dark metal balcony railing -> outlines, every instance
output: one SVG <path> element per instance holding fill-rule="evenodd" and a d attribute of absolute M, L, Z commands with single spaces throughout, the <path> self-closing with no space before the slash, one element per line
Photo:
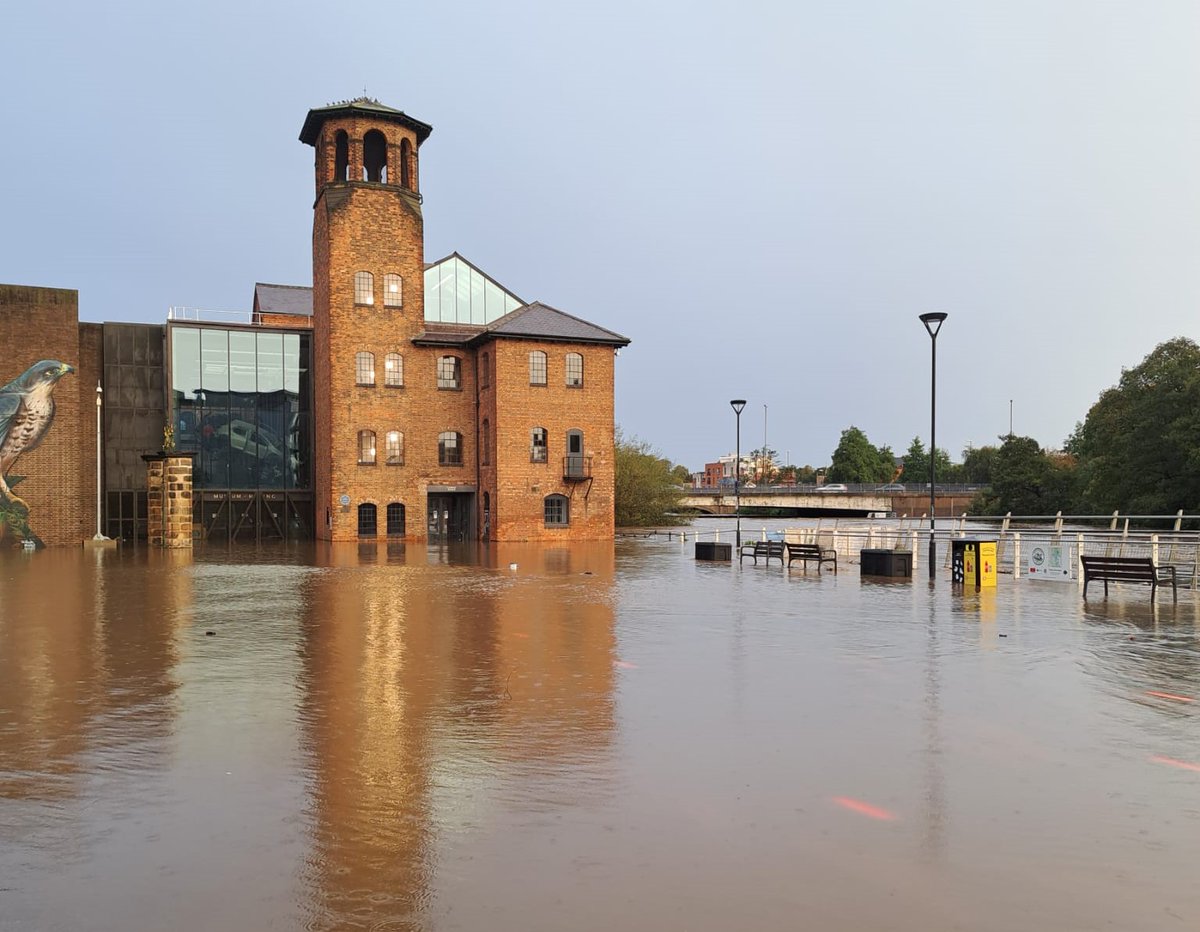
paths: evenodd
<path fill-rule="evenodd" d="M 569 454 L 563 457 L 563 477 L 567 480 L 583 480 L 592 478 L 592 457 L 579 454 Z"/>

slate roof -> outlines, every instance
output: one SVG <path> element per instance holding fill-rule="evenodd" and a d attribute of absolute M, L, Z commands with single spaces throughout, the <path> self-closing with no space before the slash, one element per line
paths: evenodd
<path fill-rule="evenodd" d="M 504 315 L 485 328 L 480 338 L 500 336 L 518 338 L 573 342 L 596 343 L 617 346 L 627 346 L 631 341 L 626 337 L 539 302 L 533 302 Z"/>
<path fill-rule="evenodd" d="M 253 308 L 260 313 L 285 314 L 312 317 L 313 291 L 312 287 L 260 283 L 256 283 Z"/>
<path fill-rule="evenodd" d="M 321 126 L 328 118 L 338 116 L 367 116 L 400 124 L 414 131 L 420 144 L 424 142 L 432 132 L 432 126 L 407 115 L 402 111 L 387 106 L 372 98 L 360 97 L 355 99 L 334 103 L 321 108 L 312 108 L 307 115 L 299 136 L 301 142 L 315 146 Z"/>

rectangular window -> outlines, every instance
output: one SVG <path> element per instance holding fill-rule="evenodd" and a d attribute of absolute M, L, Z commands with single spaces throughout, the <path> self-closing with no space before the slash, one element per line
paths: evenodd
<path fill-rule="evenodd" d="M 386 463 L 389 465 L 403 465 L 403 434 L 398 431 L 391 431 L 386 434 L 385 443 L 385 451 Z"/>
<path fill-rule="evenodd" d="M 358 352 L 355 357 L 356 365 L 356 384 L 362 386 L 374 386 L 375 382 L 374 357 L 374 353 L 364 352 Z"/>
<path fill-rule="evenodd" d="M 460 436 L 457 432 L 444 432 L 438 437 L 439 457 L 439 465 L 446 466 L 462 466 L 462 454 Z"/>
<path fill-rule="evenodd" d="M 360 465 L 374 465 L 376 461 L 375 432 L 371 431 L 358 431 L 358 461 Z"/>
<path fill-rule="evenodd" d="M 561 495 L 551 495 L 544 498 L 544 522 L 547 527 L 568 526 L 568 499 Z"/>
<path fill-rule="evenodd" d="M 531 433 L 531 462 L 539 463 L 547 463 L 547 431 L 543 428 L 538 427 L 533 429 Z"/>
<path fill-rule="evenodd" d="M 355 304 L 370 305 L 374 304 L 373 283 L 373 275 L 369 272 L 361 271 L 356 273 L 354 278 Z"/>
<path fill-rule="evenodd" d="M 570 387 L 583 387 L 583 358 L 581 354 L 575 353 L 569 353 L 566 357 L 565 373 L 566 375 L 566 385 Z"/>
<path fill-rule="evenodd" d="M 547 358 L 546 353 L 539 351 L 534 351 L 529 354 L 529 377 L 531 385 L 536 385 L 543 386 L 547 384 Z"/>
<path fill-rule="evenodd" d="M 444 356 L 439 358 L 437 373 L 437 385 L 439 389 L 461 389 L 461 383 L 460 358 L 453 356 Z"/>
<path fill-rule="evenodd" d="M 384 274 L 384 307 L 402 307 L 402 291 L 401 276 L 397 274 Z"/>
<path fill-rule="evenodd" d="M 401 354 L 392 353 L 385 356 L 385 387 L 403 387 L 404 382 L 403 377 L 403 358 Z"/>

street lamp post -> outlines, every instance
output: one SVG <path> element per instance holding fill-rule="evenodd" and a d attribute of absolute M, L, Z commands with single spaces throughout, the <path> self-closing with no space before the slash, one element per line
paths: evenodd
<path fill-rule="evenodd" d="M 745 399 L 736 399 L 729 402 L 735 412 L 736 418 L 735 476 L 736 547 L 740 550 L 741 546 L 740 525 L 740 416 L 746 404 Z"/>
<path fill-rule="evenodd" d="M 96 391 L 96 519 L 97 523 L 96 530 L 93 540 L 98 542 L 110 540 L 102 533 L 101 504 L 102 489 L 101 484 L 102 471 L 101 448 L 101 416 L 103 388 L 98 380 Z"/>
<path fill-rule="evenodd" d="M 936 440 L 935 434 L 936 416 L 936 339 L 941 326 L 948 315 L 943 312 L 933 312 L 920 315 L 920 319 L 931 337 L 932 356 L 931 361 L 931 434 L 929 455 L 930 459 L 930 522 L 928 559 L 930 581 L 936 579 L 935 506 L 936 508 L 935 487 Z"/>

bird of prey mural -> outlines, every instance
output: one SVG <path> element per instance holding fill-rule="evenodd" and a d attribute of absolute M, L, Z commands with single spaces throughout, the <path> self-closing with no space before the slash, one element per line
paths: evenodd
<path fill-rule="evenodd" d="M 12 492 L 7 480 L 9 471 L 20 456 L 36 447 L 42 440 L 52 424 L 55 411 L 53 392 L 56 385 L 63 376 L 75 371 L 73 366 L 53 360 L 43 360 L 34 364 L 23 374 L 0 389 L 0 497 L 28 514 L 28 505 Z"/>

